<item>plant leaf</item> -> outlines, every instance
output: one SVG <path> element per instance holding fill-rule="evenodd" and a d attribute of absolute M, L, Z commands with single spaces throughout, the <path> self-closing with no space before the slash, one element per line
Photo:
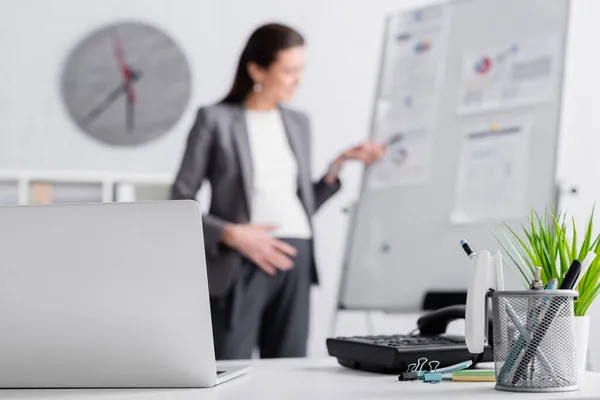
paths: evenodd
<path fill-rule="evenodd" d="M 494 231 L 491 231 L 493 235 L 500 244 L 505 252 L 511 260 L 517 270 L 520 272 L 521 276 L 519 277 L 524 287 L 528 287 L 528 277 L 525 271 L 528 266 L 525 260 L 523 260 L 519 252 L 515 247 L 508 237 L 504 231 L 502 232 L 506 238 L 509 246 L 512 248 L 512 251 L 507 248 L 507 247 Z M 519 262 L 514 258 L 521 258 L 521 262 Z"/>
<path fill-rule="evenodd" d="M 582 304 L 577 307 L 576 306 L 577 312 L 576 316 L 582 316 L 586 314 L 588 310 L 592 303 L 598 295 L 600 292 L 600 285 L 596 285 L 596 286 L 591 293 L 587 294 L 584 299 L 580 297 L 580 302 L 582 302 Z"/>
<path fill-rule="evenodd" d="M 590 250 L 593 251 L 595 251 L 600 243 L 600 235 L 598 235 L 594 241 L 590 246 Z"/>
<path fill-rule="evenodd" d="M 523 241 L 514 231 L 509 225 L 505 223 L 504 225 L 518 242 L 527 253 L 527 254 L 532 261 L 536 260 L 536 256 L 535 258 L 533 254 L 528 247 Z"/>
<path fill-rule="evenodd" d="M 591 264 L 588 269 L 581 278 L 580 283 L 582 285 L 588 286 L 589 284 L 596 285 L 597 281 L 600 276 L 600 234 L 595 241 L 595 245 L 590 248 L 597 255 Z"/>
<path fill-rule="evenodd" d="M 571 261 L 572 261 L 576 258 L 577 240 L 577 233 L 575 221 L 574 217 L 572 217 L 572 231 L 573 235 L 572 240 L 572 248 Z M 565 271 L 561 271 L 561 275 L 562 275 L 567 272 L 566 271 L 565 269 Z"/>
<path fill-rule="evenodd" d="M 532 208 L 527 223 L 521 225 L 522 233 L 517 234 L 507 223 L 503 223 L 500 229 L 492 233 L 507 255 L 506 261 L 510 260 L 507 264 L 515 271 L 519 279 L 525 287 L 529 286 L 534 267 L 538 266 L 542 268 L 542 279 L 547 280 L 554 277 L 561 282 L 565 273 L 573 260 L 577 259 L 581 262 L 585 259 L 590 251 L 594 251 L 597 256 L 582 276 L 577 288 L 580 296 L 575 304 L 575 315 L 585 315 L 591 305 L 600 294 L 600 234 L 594 235 L 593 223 L 594 207 L 585 227 L 578 232 L 574 217 L 567 218 L 566 212 L 555 212 L 554 205 L 551 209 L 546 208 L 542 214 Z M 572 221 L 572 226 L 568 226 L 568 220 Z M 578 247 L 578 238 L 581 243 Z"/>
<path fill-rule="evenodd" d="M 559 219 L 554 218 L 555 230 L 557 233 L 558 248 L 559 252 L 560 262 L 560 269 L 556 274 L 561 274 L 564 268 L 568 268 L 569 261 L 568 261 L 567 257 L 570 257 L 571 252 L 569 246 L 569 242 L 566 237 L 566 228 L 563 221 L 563 223 L 559 225 Z"/>
<path fill-rule="evenodd" d="M 534 255 L 534 254 L 518 235 L 512 229 L 508 224 L 504 224 L 504 225 L 523 248 L 527 253 L 527 255 L 531 261 L 532 264 L 539 264 L 539 261 L 538 257 Z M 523 227 L 523 230 L 529 241 L 529 243 L 533 244 L 534 242 L 533 235 L 525 230 L 525 227 Z"/>
<path fill-rule="evenodd" d="M 584 277 L 581 279 L 580 284 L 583 288 L 595 287 L 600 280 L 600 257 L 597 256 L 592 263 L 588 269 L 584 274 Z"/>
<path fill-rule="evenodd" d="M 587 224 L 583 243 L 580 250 L 578 258 L 579 261 L 583 261 L 583 260 L 589 251 L 591 242 L 592 230 L 592 221 L 591 216 Z"/>
<path fill-rule="evenodd" d="M 547 213 L 542 217 L 536 214 L 536 221 L 539 231 L 539 239 L 536 248 L 540 262 L 538 266 L 542 267 L 542 276 L 545 280 L 549 276 L 554 276 L 555 266 L 557 257 L 554 251 L 554 239 L 551 232 L 548 230 L 549 222 L 548 222 Z"/>

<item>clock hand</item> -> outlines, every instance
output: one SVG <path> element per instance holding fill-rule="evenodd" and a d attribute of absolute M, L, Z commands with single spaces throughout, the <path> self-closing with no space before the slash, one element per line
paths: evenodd
<path fill-rule="evenodd" d="M 135 129 L 135 110 L 134 103 L 129 96 L 126 103 L 126 128 L 127 132 L 133 132 Z M 141 72 L 131 69 L 130 68 L 131 78 L 131 82 L 135 82 L 140 79 L 142 76 Z"/>
<path fill-rule="evenodd" d="M 134 103 L 128 100 L 126 103 L 126 128 L 127 132 L 133 132 L 135 128 L 135 114 Z"/>
<path fill-rule="evenodd" d="M 87 127 L 112 105 L 120 96 L 127 93 L 127 88 L 126 83 L 123 82 L 107 95 L 98 105 L 82 118 L 80 122 L 83 126 Z M 136 71 L 132 71 L 132 83 L 137 81 L 142 78 L 142 74 Z"/>
<path fill-rule="evenodd" d="M 107 95 L 105 99 L 101 102 L 93 109 L 81 119 L 81 124 L 87 127 L 112 105 L 113 102 L 118 99 L 120 95 L 127 93 L 126 84 L 122 83 Z"/>
<path fill-rule="evenodd" d="M 128 101 L 132 103 L 136 103 L 136 94 L 134 88 L 132 84 L 132 70 L 127 64 L 125 57 L 125 53 L 117 30 L 115 29 L 111 36 L 113 44 L 114 53 L 118 63 L 121 73 L 123 80 L 126 84 L 127 90 Z"/>

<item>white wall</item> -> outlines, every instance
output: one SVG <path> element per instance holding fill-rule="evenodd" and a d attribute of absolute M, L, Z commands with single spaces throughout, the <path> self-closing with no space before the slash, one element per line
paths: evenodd
<path fill-rule="evenodd" d="M 593 38 L 600 36 L 600 0 L 573 0 L 570 16 L 570 30 L 568 40 L 566 68 L 561 126 L 562 141 L 559 161 L 558 176 L 562 186 L 561 206 L 570 215 L 575 217 L 578 229 L 582 230 L 590 214 L 592 207 L 596 205 L 594 223 L 596 235 L 600 230 L 600 214 L 598 210 L 600 195 L 600 169 L 599 165 L 600 133 L 600 121 L 598 115 L 600 104 L 600 55 L 593 50 Z M 588 311 L 591 318 L 590 338 L 591 364 L 595 371 L 600 371 L 600 345 L 594 338 L 600 337 L 600 297 Z M 577 188 L 578 194 L 568 193 L 571 187 Z"/>
<path fill-rule="evenodd" d="M 0 47 L 3 53 L 0 71 L 0 168 L 74 170 L 108 170 L 137 173 L 172 173 L 192 116 L 191 112 L 196 103 L 208 101 L 221 93 L 222 88 L 210 82 L 208 77 L 200 75 L 207 60 L 206 54 L 218 54 L 217 42 L 211 39 L 219 23 L 216 1 L 113 0 L 93 1 L 61 0 L 52 1 L 36 0 L 0 1 Z M 187 114 L 171 134 L 137 149 L 119 149 L 100 144 L 79 132 L 66 115 L 59 92 L 61 70 L 69 51 L 92 30 L 115 21 L 115 19 L 137 19 L 156 24 L 180 42 L 194 68 L 194 95 Z M 206 71 L 210 74 L 218 66 L 209 66 Z"/>

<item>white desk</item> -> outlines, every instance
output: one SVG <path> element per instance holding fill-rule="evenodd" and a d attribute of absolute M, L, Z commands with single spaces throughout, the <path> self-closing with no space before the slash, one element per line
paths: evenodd
<path fill-rule="evenodd" d="M 304 359 L 302 360 L 257 360 L 252 363 L 253 370 L 247 375 L 211 389 L 103 390 L 0 390 L 0 399 L 97 400 L 230 400 L 303 400 L 342 399 L 346 400 L 363 399 L 471 399 L 476 400 L 499 399 L 600 399 L 600 374 L 589 373 L 578 392 L 550 394 L 509 393 L 493 390 L 493 383 L 469 383 L 445 382 L 438 384 L 427 384 L 420 382 L 399 382 L 395 376 L 365 373 L 346 369 L 337 365 L 334 359 L 324 359 L 314 360 Z"/>

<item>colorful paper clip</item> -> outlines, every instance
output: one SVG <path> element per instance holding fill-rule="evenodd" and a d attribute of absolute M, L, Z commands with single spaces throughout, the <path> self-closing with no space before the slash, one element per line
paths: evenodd
<path fill-rule="evenodd" d="M 422 380 L 424 379 L 424 375 L 427 373 L 437 372 L 436 371 L 437 367 L 441 364 L 439 363 L 441 362 L 433 360 L 435 361 L 431 361 L 428 363 L 429 367 L 429 371 L 419 371 L 419 379 Z"/>
<path fill-rule="evenodd" d="M 463 370 L 471 366 L 473 364 L 471 360 L 463 362 L 450 366 L 443 368 L 437 369 L 433 369 L 429 372 L 425 372 L 423 376 L 423 381 L 429 383 L 437 383 L 441 382 L 443 378 L 443 374 L 448 373 L 452 373 Z M 431 362 L 430 365 L 431 368 Z"/>
<path fill-rule="evenodd" d="M 428 363 L 430 371 L 424 371 L 422 367 L 427 363 L 428 359 L 424 357 L 417 359 L 417 363 L 412 363 L 408 365 L 407 371 L 398 376 L 398 381 L 410 381 L 421 380 L 428 383 L 440 383 L 443 379 L 443 374 L 457 372 L 468 368 L 474 363 L 471 361 L 466 361 L 442 368 L 437 368 L 440 364 L 440 362 L 435 360 Z"/>
<path fill-rule="evenodd" d="M 423 381 L 427 383 L 440 383 L 442 380 L 442 374 L 438 372 L 428 372 L 424 374 L 424 376 Z"/>

